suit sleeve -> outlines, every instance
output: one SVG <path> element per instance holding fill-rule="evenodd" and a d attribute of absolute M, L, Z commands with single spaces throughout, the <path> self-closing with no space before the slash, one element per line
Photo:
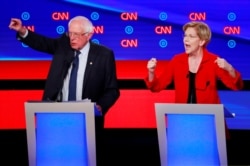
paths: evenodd
<path fill-rule="evenodd" d="M 106 69 L 105 75 L 104 88 L 104 92 L 97 102 L 102 108 L 103 114 L 107 114 L 106 113 L 110 107 L 114 104 L 119 97 L 120 96 L 120 92 L 118 87 L 118 83 L 116 71 L 116 65 L 113 51 L 111 51 L 109 55 L 105 65 L 105 71 Z"/>

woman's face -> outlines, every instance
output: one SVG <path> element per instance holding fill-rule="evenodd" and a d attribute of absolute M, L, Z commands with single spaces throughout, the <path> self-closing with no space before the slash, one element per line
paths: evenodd
<path fill-rule="evenodd" d="M 196 31 L 195 28 L 191 27 L 188 27 L 185 32 L 183 40 L 185 51 L 188 54 L 193 54 L 197 52 L 197 51 L 203 47 L 205 41 L 200 39 L 200 37 L 198 36 Z"/>

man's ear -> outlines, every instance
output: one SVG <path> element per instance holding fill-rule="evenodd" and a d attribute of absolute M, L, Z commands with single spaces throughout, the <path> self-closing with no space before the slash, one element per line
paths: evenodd
<path fill-rule="evenodd" d="M 92 38 L 93 34 L 94 33 L 88 33 L 86 34 L 87 36 L 88 41 Z"/>

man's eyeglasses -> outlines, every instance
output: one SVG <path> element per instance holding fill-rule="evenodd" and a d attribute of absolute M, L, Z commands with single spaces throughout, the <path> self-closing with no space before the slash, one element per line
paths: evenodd
<path fill-rule="evenodd" d="M 67 32 L 66 34 L 67 36 L 73 38 L 71 37 L 75 38 L 73 37 L 78 38 L 79 38 L 84 35 L 90 32 L 81 33 L 71 32 Z"/>

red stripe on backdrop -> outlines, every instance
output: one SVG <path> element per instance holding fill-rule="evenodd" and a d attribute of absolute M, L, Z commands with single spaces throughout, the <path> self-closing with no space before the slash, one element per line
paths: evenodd
<path fill-rule="evenodd" d="M 153 93 L 148 90 L 121 90 L 121 96 L 115 104 L 110 110 L 107 114 L 105 118 L 105 128 L 155 128 L 156 126 L 154 107 L 154 103 L 170 103 L 174 102 L 174 90 L 165 90 L 161 92 L 157 93 Z M 42 90 L 0 90 L 0 102 L 1 100 L 0 109 L 0 129 L 24 129 L 26 125 L 25 124 L 25 118 L 24 103 L 29 100 L 40 100 L 42 95 Z"/>
<path fill-rule="evenodd" d="M 121 95 L 118 101 L 109 111 L 105 118 L 105 128 L 151 128 L 156 126 L 155 122 L 154 107 L 154 102 L 173 102 L 174 91 L 163 91 L 159 93 L 152 93 L 148 90 L 121 90 Z M 42 95 L 42 90 L 27 90 L 0 90 L 0 129 L 16 129 L 25 128 L 24 106 L 24 102 L 28 100 L 40 100 Z M 50 64 L 50 61 L 0 61 L 1 70 L 0 75 L 0 80 L 27 80 L 46 79 Z M 116 61 L 118 79 L 143 79 L 147 74 L 147 61 Z M 157 71 L 161 71 L 167 61 L 159 61 L 158 64 Z"/>
<path fill-rule="evenodd" d="M 45 79 L 47 75 L 50 63 L 50 61 L 0 61 L 1 71 L 0 75 L 0 79 L 10 79 L 8 80 L 15 79 L 26 79 L 30 80 L 35 79 Z"/>
<path fill-rule="evenodd" d="M 50 61 L 0 61 L 1 70 L 0 75 L 0 80 L 6 79 L 10 80 L 13 79 L 26 79 L 30 80 L 35 79 L 46 79 L 50 64 Z M 116 61 L 116 63 L 118 79 L 142 79 L 147 75 L 147 71 L 146 64 L 147 66 L 147 61 L 143 60 L 139 61 L 140 60 L 119 60 L 121 61 Z M 159 61 L 158 64 L 157 71 L 162 71 L 162 67 L 168 62 L 167 61 Z"/>
<path fill-rule="evenodd" d="M 1 90 L 0 93 L 0 102 L 1 100 L 0 109 L 0 129 L 21 129 L 25 128 L 25 121 L 24 102 L 25 102 L 29 100 L 40 100 L 42 95 L 42 90 Z"/>
<path fill-rule="evenodd" d="M 156 126 L 156 119 L 154 105 L 156 103 L 174 103 L 175 91 L 173 90 L 164 90 L 160 92 L 156 93 L 152 93 L 151 91 L 147 90 L 121 90 L 121 94 L 119 99 L 106 115 L 105 120 L 105 127 L 108 128 L 155 128 Z"/>

